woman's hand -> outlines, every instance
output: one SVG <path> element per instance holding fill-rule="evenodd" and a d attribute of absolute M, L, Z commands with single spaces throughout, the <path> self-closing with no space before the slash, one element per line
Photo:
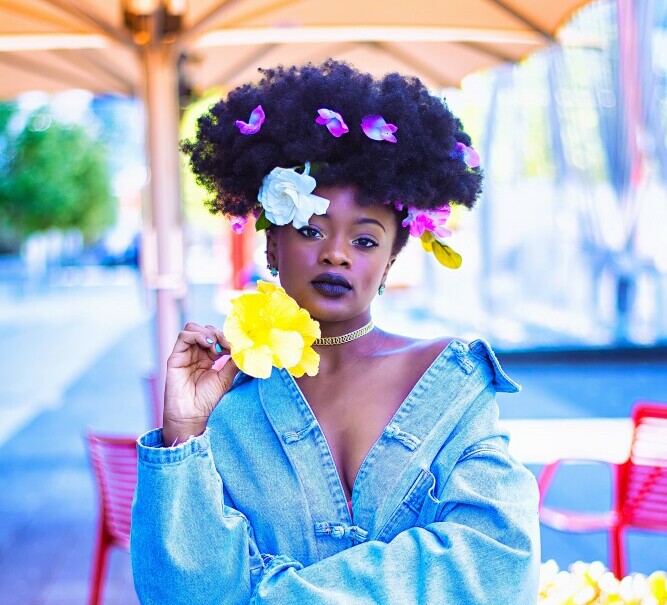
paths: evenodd
<path fill-rule="evenodd" d="M 181 442 L 187 440 L 190 435 L 199 435 L 204 431 L 210 415 L 221 398 L 229 389 L 238 369 L 230 357 L 220 370 L 212 368 L 213 364 L 224 355 L 229 355 L 230 346 L 222 331 L 210 325 L 204 326 L 194 323 L 188 323 L 180 333 L 167 363 L 163 421 L 163 441 L 166 446 L 170 446 L 176 441 Z"/>

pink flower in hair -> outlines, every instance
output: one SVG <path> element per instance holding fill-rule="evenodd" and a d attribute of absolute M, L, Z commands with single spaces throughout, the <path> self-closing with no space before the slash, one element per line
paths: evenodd
<path fill-rule="evenodd" d="M 380 115 L 368 115 L 363 118 L 361 125 L 363 131 L 367 137 L 373 140 L 382 141 L 382 140 L 393 143 L 398 142 L 394 134 L 397 130 L 397 127 L 393 124 L 388 124 Z"/>
<path fill-rule="evenodd" d="M 442 238 L 450 236 L 453 233 L 448 229 L 445 226 L 450 214 L 450 206 L 447 204 L 435 210 L 420 210 L 408 205 L 408 215 L 402 222 L 402 227 L 409 227 L 410 235 L 417 237 L 421 237 L 425 232 L 429 231 L 437 238 Z"/>
<path fill-rule="evenodd" d="M 320 108 L 318 111 L 319 117 L 315 120 L 317 124 L 325 125 L 331 134 L 337 138 L 350 131 L 345 123 L 341 115 L 335 111 L 325 108 Z"/>
<path fill-rule="evenodd" d="M 480 163 L 480 158 L 478 152 L 471 146 L 467 146 L 461 142 L 457 142 L 455 146 L 456 154 L 463 159 L 464 163 L 470 168 L 475 168 L 479 167 Z"/>
<path fill-rule="evenodd" d="M 252 111 L 248 123 L 238 119 L 235 124 L 239 129 L 240 133 L 244 135 L 252 135 L 258 133 L 265 119 L 265 114 L 261 105 L 259 105 Z"/>
<path fill-rule="evenodd" d="M 248 216 L 238 216 L 234 215 L 229 217 L 230 222 L 232 230 L 235 234 L 240 234 L 243 232 L 248 221 Z"/>

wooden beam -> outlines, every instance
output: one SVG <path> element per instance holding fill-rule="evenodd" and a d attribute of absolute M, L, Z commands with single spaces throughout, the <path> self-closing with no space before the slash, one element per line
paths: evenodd
<path fill-rule="evenodd" d="M 407 66 L 412 72 L 422 75 L 430 80 L 438 87 L 457 87 L 460 83 L 445 79 L 442 74 L 432 67 L 419 59 L 406 53 L 390 43 L 384 42 L 366 42 L 367 45 L 377 49 Z"/>
<path fill-rule="evenodd" d="M 109 23 L 99 16 L 94 14 L 90 7 L 86 7 L 83 0 L 79 0 L 76 4 L 69 0 L 42 0 L 45 2 L 52 5 L 78 20 L 92 27 L 99 32 L 105 34 L 120 43 L 134 49 L 136 48 L 133 42 L 130 34 L 127 30 L 118 28 L 112 24 Z"/>
<path fill-rule="evenodd" d="M 84 53 L 79 51 L 67 50 L 59 50 L 52 53 L 86 72 L 91 72 L 91 66 L 94 71 L 100 72 L 110 80 L 115 83 L 114 89 L 130 96 L 136 93 L 134 83 L 129 80 L 123 75 L 119 73 L 107 64 L 92 50 Z"/>
<path fill-rule="evenodd" d="M 84 84 L 82 76 L 51 66 L 46 66 L 41 61 L 34 60 L 12 53 L 0 53 L 0 62 L 22 71 L 29 72 L 51 80 L 55 82 L 71 88 L 82 88 Z"/>
<path fill-rule="evenodd" d="M 44 23 L 52 26 L 57 25 L 67 32 L 71 29 L 71 22 L 65 20 L 60 17 L 38 10 L 33 6 L 26 6 L 20 3 L 9 0 L 0 0 L 0 9 L 16 15 L 20 15 L 29 19 L 30 21 Z"/>
<path fill-rule="evenodd" d="M 503 0 L 487 0 L 491 3 L 521 22 L 535 32 L 541 35 L 550 43 L 554 43 L 557 41 L 552 34 L 538 25 L 527 17 L 514 8 L 510 6 Z"/>
<path fill-rule="evenodd" d="M 269 44 L 260 47 L 248 57 L 238 63 L 227 67 L 213 79 L 210 81 L 214 85 L 223 85 L 239 75 L 242 72 L 254 64 L 262 59 L 275 49 L 279 45 L 273 44 Z"/>

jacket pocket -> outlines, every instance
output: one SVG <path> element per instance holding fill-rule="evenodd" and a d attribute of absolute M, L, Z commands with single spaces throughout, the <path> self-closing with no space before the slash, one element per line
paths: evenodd
<path fill-rule="evenodd" d="M 401 532 L 415 526 L 423 527 L 434 521 L 440 501 L 435 496 L 436 491 L 435 478 L 431 472 L 425 469 L 420 469 L 419 473 L 399 505 L 379 531 L 376 539 L 384 542 L 388 542 Z"/>

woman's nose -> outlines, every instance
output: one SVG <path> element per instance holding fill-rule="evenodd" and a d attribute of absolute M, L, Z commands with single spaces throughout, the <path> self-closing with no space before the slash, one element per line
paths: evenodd
<path fill-rule="evenodd" d="M 349 266 L 351 261 L 348 249 L 347 243 L 338 239 L 329 239 L 323 246 L 321 251 L 319 260 L 321 264 L 327 264 L 337 266 Z"/>

